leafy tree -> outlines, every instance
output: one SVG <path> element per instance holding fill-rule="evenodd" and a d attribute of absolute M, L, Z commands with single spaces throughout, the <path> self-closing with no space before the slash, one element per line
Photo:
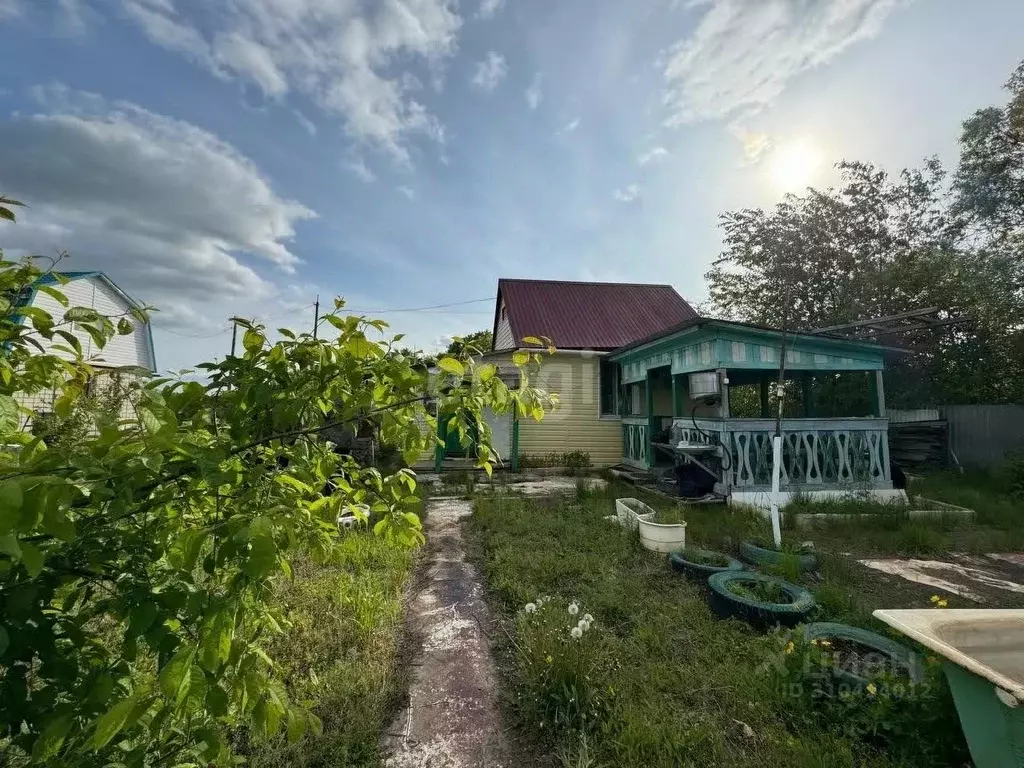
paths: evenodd
<path fill-rule="evenodd" d="M 1024 152 L 1021 129 L 1024 122 L 1024 64 L 1009 82 L 1013 96 L 1007 107 L 982 110 L 964 124 L 961 161 L 952 181 L 936 159 L 930 159 L 919 169 L 904 170 L 895 178 L 869 163 L 843 161 L 838 166 L 842 176 L 838 188 L 810 189 L 804 196 L 788 195 L 771 210 L 749 208 L 722 215 L 724 249 L 707 274 L 712 310 L 735 319 L 807 330 L 934 306 L 942 319 L 961 318 L 964 322 L 922 332 L 883 337 L 882 341 L 914 349 L 919 354 L 901 359 L 889 372 L 889 402 L 895 406 L 937 402 L 1018 402 L 1024 399 L 1024 195 Z"/>
<path fill-rule="evenodd" d="M 454 337 L 446 349 L 446 353 L 458 357 L 463 357 L 467 355 L 476 355 L 490 351 L 492 346 L 492 332 L 489 330 L 482 330 L 459 337 Z"/>
<path fill-rule="evenodd" d="M 386 323 L 344 314 L 341 299 L 321 322 L 337 334 L 331 341 L 278 328 L 279 341 L 271 342 L 263 326 L 240 319 L 243 354 L 200 366 L 206 383 L 182 378 L 133 379 L 129 384 L 133 416 L 124 420 L 116 411 L 85 409 L 88 430 L 79 440 L 48 443 L 21 428 L 32 415 L 25 396 L 55 389 L 54 414 L 67 419 L 85 396 L 85 384 L 94 371 L 71 327 L 73 322 L 102 346 L 117 332 L 131 332 L 132 319 L 104 317 L 90 308 L 69 307 L 60 319 L 16 301 L 32 285 L 68 306 L 59 288 L 40 283 L 41 271 L 31 262 L 9 262 L 0 256 L 0 494 L 0 741 L 13 762 L 57 766 L 231 765 L 228 732 L 241 726 L 268 737 L 283 731 L 293 740 L 320 728 L 308 702 L 290 700 L 266 647 L 289 626 L 270 599 L 299 552 L 324 562 L 338 541 L 337 518 L 343 511 L 370 518 L 375 532 L 402 547 L 422 541 L 420 521 L 414 513 L 416 476 L 406 468 L 387 474 L 340 454 L 320 435 L 335 428 L 371 419 L 381 440 L 412 460 L 435 441 L 436 421 L 425 408 L 426 399 L 436 398 L 436 413 L 468 441 L 471 431 L 485 446 L 479 465 L 490 470 L 489 430 L 480 413 L 485 406 L 541 419 L 552 398 L 529 386 L 540 356 L 520 356 L 522 387 L 510 392 L 491 366 L 442 356 L 436 391 L 428 391 L 427 375 L 394 350 L 400 335 L 383 344 L 367 337 Z"/>

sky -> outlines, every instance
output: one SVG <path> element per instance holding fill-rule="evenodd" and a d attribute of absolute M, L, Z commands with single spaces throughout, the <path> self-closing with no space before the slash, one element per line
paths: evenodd
<path fill-rule="evenodd" d="M 707 299 L 704 275 L 720 248 L 718 216 L 726 210 L 775 204 L 785 192 L 833 182 L 832 164 L 844 158 L 871 161 L 893 172 L 933 155 L 953 162 L 960 122 L 978 108 L 1004 101 L 1001 86 L 1024 55 L 1024 3 L 1012 0 L 447 0 L 0 0 L 0 193 L 27 203 L 16 224 L 1 224 L 0 244 L 8 255 L 70 253 L 65 269 L 104 271 L 129 294 L 159 310 L 152 321 L 160 369 L 179 369 L 228 353 L 232 314 L 302 330 L 311 328 L 316 297 L 328 308 L 341 295 L 353 311 L 387 319 L 411 346 L 434 349 L 449 337 L 491 327 L 498 277 L 669 283 L 695 305 Z"/>

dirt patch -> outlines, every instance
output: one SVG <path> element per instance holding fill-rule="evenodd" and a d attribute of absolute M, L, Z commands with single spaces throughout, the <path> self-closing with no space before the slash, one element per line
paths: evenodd
<path fill-rule="evenodd" d="M 526 496 L 548 496 L 567 493 L 575 493 L 578 483 L 585 484 L 587 490 L 604 490 L 608 483 L 602 478 L 570 477 L 553 477 L 548 478 L 509 483 L 501 487 L 496 486 L 495 490 L 522 494 Z"/>
<path fill-rule="evenodd" d="M 1017 582 L 1020 576 L 1014 560 L 1008 560 L 1009 555 L 996 555 L 974 556 L 953 553 L 949 556 L 957 562 L 914 559 L 864 559 L 857 561 L 865 566 L 881 572 L 898 576 L 908 581 L 925 585 L 957 595 L 981 604 L 1002 604 L 1015 595 L 1024 595 L 1024 584 Z"/>
<path fill-rule="evenodd" d="M 459 521 L 472 513 L 472 502 L 459 499 L 430 499 L 426 512 L 426 550 L 420 564 L 420 587 L 409 607 L 407 618 L 411 635 L 422 639 L 413 656 L 408 705 L 399 713 L 382 741 L 386 767 L 395 768 L 500 768 L 521 765 L 501 727 L 498 709 L 497 674 L 483 628 L 490 624 L 479 575 L 474 565 L 468 562 Z"/>

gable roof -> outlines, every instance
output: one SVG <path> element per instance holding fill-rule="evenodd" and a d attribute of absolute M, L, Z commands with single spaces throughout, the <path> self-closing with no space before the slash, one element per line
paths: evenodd
<path fill-rule="evenodd" d="M 499 279 L 492 334 L 497 337 L 500 307 L 504 304 L 514 340 L 518 343 L 526 336 L 548 337 L 556 348 L 611 350 L 652 335 L 698 316 L 692 307 L 669 285 L 506 279 Z"/>
<path fill-rule="evenodd" d="M 60 273 L 62 277 L 66 278 L 68 282 L 84 278 L 95 277 L 103 281 L 125 300 L 130 305 L 138 309 L 142 309 L 143 305 L 138 302 L 126 293 L 102 271 L 67 271 Z M 53 272 L 47 272 L 41 276 L 37 282 L 46 285 L 55 285 L 59 286 L 60 282 Z"/>

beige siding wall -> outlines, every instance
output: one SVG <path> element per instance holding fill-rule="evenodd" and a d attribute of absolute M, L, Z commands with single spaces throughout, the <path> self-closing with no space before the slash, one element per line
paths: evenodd
<path fill-rule="evenodd" d="M 621 423 L 617 418 L 599 418 L 599 355 L 588 356 L 557 352 L 554 356 L 544 355 L 540 374 L 532 383 L 536 386 L 560 396 L 560 407 L 548 414 L 539 423 L 525 417 L 519 421 L 519 454 L 543 455 L 555 452 L 583 451 L 590 454 L 591 463 L 596 467 L 609 466 L 622 462 Z M 498 362 L 493 356 L 488 362 Z"/>

